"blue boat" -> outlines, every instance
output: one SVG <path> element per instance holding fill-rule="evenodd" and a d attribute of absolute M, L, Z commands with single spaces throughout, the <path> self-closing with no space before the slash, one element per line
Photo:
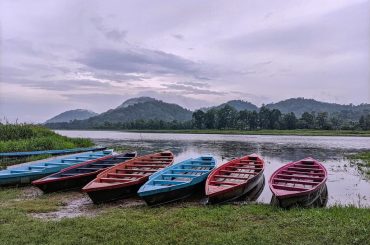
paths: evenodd
<path fill-rule="evenodd" d="M 7 158 L 16 157 L 23 157 L 41 155 L 55 155 L 70 154 L 83 152 L 94 151 L 99 151 L 107 149 L 105 148 L 107 147 L 102 147 L 98 146 L 98 147 L 78 148 L 67 149 L 59 150 L 47 150 L 39 151 L 19 152 L 2 152 L 0 153 L 0 157 L 9 157 Z"/>
<path fill-rule="evenodd" d="M 202 156 L 195 159 L 189 159 L 170 166 L 152 175 L 149 179 L 138 191 L 138 195 L 145 200 L 148 205 L 151 206 L 167 203 L 183 199 L 193 194 L 197 189 L 202 188 L 204 189 L 204 184 L 210 172 L 214 169 L 216 162 L 212 156 Z"/>
<path fill-rule="evenodd" d="M 68 167 L 95 159 L 109 157 L 113 152 L 113 150 L 106 150 L 104 151 L 90 152 L 67 156 L 56 159 L 41 161 L 31 164 L 23 165 L 16 167 L 9 167 L 5 170 L 0 171 L 0 186 L 11 185 L 19 185 L 28 184 L 35 180 L 39 179 L 48 175 L 58 172 L 63 169 Z"/>

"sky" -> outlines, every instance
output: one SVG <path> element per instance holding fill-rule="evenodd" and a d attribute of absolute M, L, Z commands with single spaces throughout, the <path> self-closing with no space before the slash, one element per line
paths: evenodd
<path fill-rule="evenodd" d="M 314 1 L 264 0 L 217 1 L 213 0 L 102 1 L 86 0 L 0 0 L 0 117 L 2 121 L 42 122 L 64 111 L 79 108 L 92 110 L 99 113 L 118 106 L 127 99 L 140 96 L 149 96 L 168 102 L 175 103 L 192 110 L 202 107 L 216 105 L 232 99 L 242 99 L 259 105 L 297 97 L 312 98 L 318 100 L 346 104 L 370 103 L 370 79 L 369 75 L 370 59 L 370 2 L 353 0 L 318 0 Z"/>

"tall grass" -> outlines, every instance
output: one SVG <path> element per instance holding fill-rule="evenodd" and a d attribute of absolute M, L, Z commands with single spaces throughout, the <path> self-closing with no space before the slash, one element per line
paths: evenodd
<path fill-rule="evenodd" d="M 93 145 L 92 141 L 88 139 L 76 138 L 69 138 L 58 134 L 54 132 L 49 129 L 39 125 L 27 124 L 0 124 L 0 152 L 32 151 L 43 150 L 66 149 L 80 147 L 88 147 Z"/>

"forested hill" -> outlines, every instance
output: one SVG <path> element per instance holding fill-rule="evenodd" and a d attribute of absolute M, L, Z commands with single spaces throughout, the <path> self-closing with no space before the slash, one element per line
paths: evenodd
<path fill-rule="evenodd" d="M 332 121 L 329 123 L 321 123 L 323 128 L 329 128 L 330 124 L 337 125 L 339 122 L 347 127 L 353 127 L 353 122 L 362 123 L 370 113 L 370 104 L 352 105 L 345 105 L 316 101 L 312 99 L 296 98 L 269 104 L 260 108 L 249 102 L 238 100 L 229 101 L 218 106 L 195 111 L 194 113 L 176 104 L 168 103 L 148 97 L 131 98 L 116 108 L 84 120 L 75 120 L 71 122 L 58 122 L 52 123 L 48 121 L 47 126 L 53 128 L 68 128 L 72 129 L 95 128 L 154 128 L 159 129 L 164 127 L 183 128 L 190 128 L 195 121 L 206 120 L 200 124 L 223 125 L 219 123 L 224 117 L 226 121 L 235 122 L 242 121 L 236 118 L 253 117 L 263 121 L 267 114 L 276 119 L 275 121 L 271 122 L 268 128 L 276 128 L 284 127 L 282 121 L 290 116 L 300 118 L 306 112 L 305 117 L 324 118 L 322 121 Z M 266 125 L 260 124 L 259 128 L 266 128 Z M 235 127 L 230 125 L 228 127 Z"/>
<path fill-rule="evenodd" d="M 318 101 L 312 99 L 298 98 L 292 98 L 286 100 L 275 103 L 267 104 L 266 107 L 270 109 L 278 109 L 283 113 L 287 113 L 294 112 L 297 116 L 301 116 L 305 112 L 326 112 L 332 115 L 337 115 L 342 118 L 357 120 L 362 116 L 370 113 L 370 104 L 363 104 L 355 106 L 356 105 L 343 105 L 334 103 L 330 103 Z"/>
<path fill-rule="evenodd" d="M 140 120 L 145 121 L 151 121 L 149 120 L 168 122 L 176 121 L 180 122 L 192 120 L 192 112 L 176 104 L 166 103 L 162 101 L 145 97 L 141 97 L 136 100 L 131 99 L 125 102 L 116 108 L 85 120 L 77 120 L 68 124 L 64 123 L 50 123 L 46 126 L 53 128 L 88 128 L 120 123 L 126 123 Z"/>
<path fill-rule="evenodd" d="M 128 122 L 138 120 L 153 120 L 174 121 L 172 120 L 183 121 L 190 120 L 192 117 L 192 112 L 176 104 L 172 104 L 157 100 L 154 100 L 145 102 L 132 104 L 126 107 L 122 107 L 120 106 L 116 108 L 89 119 L 88 121 L 93 123 L 93 124 L 101 122 L 110 122 L 114 123 L 119 122 Z"/>
<path fill-rule="evenodd" d="M 77 110 L 72 110 L 66 111 L 46 121 L 45 123 L 50 123 L 69 122 L 75 120 L 82 120 L 87 119 L 94 116 L 99 115 L 96 113 L 88 110 L 80 109 L 75 109 Z"/>
<path fill-rule="evenodd" d="M 202 109 L 205 111 L 206 111 L 210 109 L 220 109 L 228 105 L 234 108 L 238 111 L 246 110 L 251 111 L 255 110 L 258 111 L 258 107 L 255 105 L 247 101 L 239 100 L 233 100 L 226 102 L 218 106 L 207 108 Z"/>
<path fill-rule="evenodd" d="M 124 102 L 119 106 L 116 108 L 126 108 L 130 106 L 138 104 L 147 102 L 151 102 L 156 101 L 156 99 L 149 97 L 136 97 L 138 98 L 133 98 L 129 99 Z"/>

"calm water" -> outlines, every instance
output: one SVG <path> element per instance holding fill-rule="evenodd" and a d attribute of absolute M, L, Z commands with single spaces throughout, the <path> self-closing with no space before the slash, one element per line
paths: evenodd
<path fill-rule="evenodd" d="M 335 205 L 333 204 L 364 206 L 370 207 L 370 181 L 366 180 L 356 167 L 350 164 L 345 155 L 361 151 L 370 150 L 370 138 L 362 137 L 330 137 L 308 136 L 252 136 L 230 135 L 174 134 L 134 133 L 111 131 L 70 131 L 58 130 L 57 132 L 63 135 L 73 137 L 85 137 L 93 139 L 97 144 L 106 145 L 124 146 L 136 150 L 140 155 L 149 152 L 163 150 L 171 150 L 176 156 L 176 161 L 182 160 L 192 157 L 196 157 L 202 154 L 212 154 L 217 160 L 219 165 L 233 158 L 242 156 L 247 154 L 256 153 L 262 156 L 266 162 L 265 176 L 267 181 L 274 171 L 285 163 L 298 160 L 311 156 L 323 162 L 329 173 L 327 185 L 329 192 L 329 198 L 328 205 Z M 257 200 L 259 202 L 269 203 L 271 198 L 271 192 L 266 184 L 262 193 Z"/>

